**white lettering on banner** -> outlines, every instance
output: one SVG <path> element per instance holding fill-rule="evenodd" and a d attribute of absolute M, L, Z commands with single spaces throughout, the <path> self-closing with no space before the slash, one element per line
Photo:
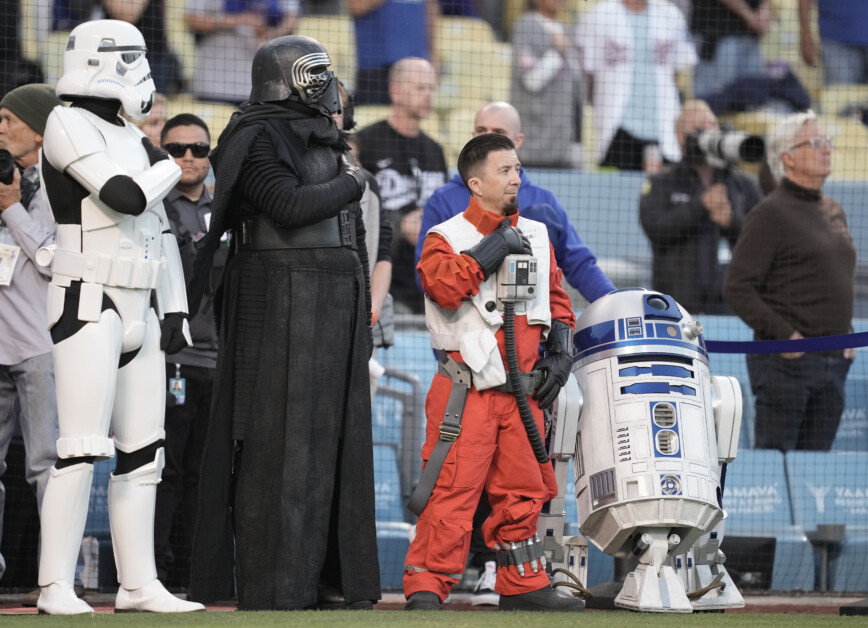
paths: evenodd
<path fill-rule="evenodd" d="M 829 490 L 829 486 L 816 486 L 809 484 L 808 488 L 815 500 L 815 506 L 818 513 L 825 513 L 825 499 Z"/>
<path fill-rule="evenodd" d="M 841 508 L 849 510 L 853 514 L 868 514 L 868 489 L 862 489 L 858 488 L 854 489 L 843 487 L 834 487 L 835 499 L 834 501 L 837 508 Z"/>
<path fill-rule="evenodd" d="M 387 508 L 392 501 L 394 490 L 391 482 L 379 482 L 375 484 L 375 507 Z"/>
<path fill-rule="evenodd" d="M 724 498 L 725 508 L 729 514 L 770 513 L 775 511 L 782 503 L 782 499 L 776 485 L 757 485 L 745 487 L 727 487 Z"/>
<path fill-rule="evenodd" d="M 863 439 L 868 429 L 868 415 L 865 408 L 848 408 L 844 410 L 837 434 L 838 442 L 844 442 Z"/>

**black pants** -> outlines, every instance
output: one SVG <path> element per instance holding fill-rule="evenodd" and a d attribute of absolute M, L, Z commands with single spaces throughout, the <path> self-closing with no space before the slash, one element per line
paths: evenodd
<path fill-rule="evenodd" d="M 828 451 L 835 438 L 845 403 L 844 385 L 851 363 L 841 355 L 830 356 L 807 353 L 800 358 L 786 359 L 777 354 L 759 354 L 746 356 L 752 391 L 756 397 L 755 447 L 763 449 Z"/>
<path fill-rule="evenodd" d="M 159 578 L 170 586 L 188 587 L 189 558 L 197 507 L 200 466 L 209 420 L 214 374 L 214 369 L 181 365 L 180 374 L 186 381 L 186 394 L 185 403 L 167 408 L 165 424 L 166 436 L 164 445 L 166 462 L 161 481 L 157 488 L 154 534 L 156 563 Z M 167 364 L 167 380 L 175 376 L 175 364 Z"/>
<path fill-rule="evenodd" d="M 644 152 L 646 145 L 657 145 L 658 141 L 651 141 L 638 138 L 620 128 L 619 128 L 612 140 L 600 167 L 613 167 L 622 170 L 643 170 Z"/>

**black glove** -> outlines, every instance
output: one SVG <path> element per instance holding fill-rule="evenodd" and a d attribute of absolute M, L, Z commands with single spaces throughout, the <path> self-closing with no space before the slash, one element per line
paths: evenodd
<path fill-rule="evenodd" d="M 554 320 L 545 344 L 549 355 L 537 361 L 534 366 L 534 370 L 541 370 L 546 374 L 543 382 L 534 392 L 533 399 L 538 400 L 540 408 L 545 409 L 549 408 L 557 398 L 561 388 L 566 384 L 572 369 L 572 331 L 569 325 L 559 320 Z"/>
<path fill-rule="evenodd" d="M 484 279 L 488 279 L 490 275 L 496 272 L 505 257 L 510 254 L 532 254 L 531 244 L 527 237 L 519 230 L 510 226 L 506 220 L 495 231 L 485 237 L 473 247 L 462 252 L 475 260 L 483 272 Z"/>
<path fill-rule="evenodd" d="M 164 160 L 171 159 L 170 154 L 160 147 L 154 146 L 150 139 L 146 137 L 142 137 L 142 143 L 145 149 L 151 165 L 152 166 L 158 162 Z"/>
<path fill-rule="evenodd" d="M 366 188 L 367 181 L 364 170 L 356 164 L 354 159 L 346 153 L 341 155 L 340 166 L 342 174 L 346 174 L 352 177 L 356 183 L 358 188 L 357 194 L 351 201 L 360 201 Z"/>
<path fill-rule="evenodd" d="M 166 354 L 173 354 L 188 346 L 187 341 L 183 334 L 183 323 L 188 318 L 187 314 L 179 312 L 166 313 L 161 325 L 161 332 L 160 347 Z"/>

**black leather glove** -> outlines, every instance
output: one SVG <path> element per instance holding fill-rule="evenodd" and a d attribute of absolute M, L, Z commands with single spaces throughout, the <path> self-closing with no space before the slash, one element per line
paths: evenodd
<path fill-rule="evenodd" d="M 171 159 L 171 155 L 163 149 L 154 145 L 149 138 L 143 136 L 142 143 L 148 156 L 151 167 L 158 162 L 164 160 Z"/>
<path fill-rule="evenodd" d="M 488 279 L 499 267 L 505 257 L 510 254 L 532 254 L 531 244 L 527 237 L 519 230 L 510 226 L 506 220 L 494 231 L 485 237 L 473 247 L 461 252 L 476 260 L 483 272 L 484 279 Z"/>
<path fill-rule="evenodd" d="M 357 195 L 351 200 L 356 201 L 360 201 L 365 191 L 367 182 L 364 170 L 356 164 L 355 160 L 349 155 L 345 153 L 341 155 L 340 165 L 341 169 L 341 174 L 346 174 L 352 177 L 356 183 L 358 188 Z"/>
<path fill-rule="evenodd" d="M 561 388 L 566 384 L 573 366 L 572 355 L 572 331 L 569 325 L 559 320 L 554 320 L 547 339 L 545 345 L 549 355 L 538 360 L 534 366 L 534 370 L 541 370 L 546 374 L 543 382 L 534 392 L 533 399 L 538 400 L 540 408 L 545 409 L 549 408 L 557 398 Z"/>
<path fill-rule="evenodd" d="M 160 347 L 166 354 L 173 354 L 188 346 L 187 341 L 183 333 L 183 323 L 188 318 L 187 314 L 179 312 L 166 313 L 161 325 L 161 332 Z"/>

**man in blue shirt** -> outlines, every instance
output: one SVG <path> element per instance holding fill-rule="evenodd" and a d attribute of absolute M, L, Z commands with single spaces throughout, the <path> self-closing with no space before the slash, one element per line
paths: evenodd
<path fill-rule="evenodd" d="M 586 300 L 591 302 L 616 289 L 597 264 L 595 256 L 578 235 L 568 218 L 566 212 L 553 193 L 531 182 L 525 170 L 521 168 L 518 198 L 520 215 L 546 224 L 558 265 L 562 269 L 569 284 L 579 291 Z M 498 605 L 498 596 L 494 591 L 496 568 L 494 550 L 486 547 L 481 534 L 481 527 L 491 510 L 484 492 L 474 517 L 470 549 L 470 563 L 481 570 L 471 605 Z M 451 180 L 433 193 L 424 206 L 420 233 L 415 252 L 415 261 L 418 266 L 425 238 L 429 229 L 464 211 L 470 201 L 470 193 L 457 173 Z M 472 133 L 473 137 L 486 133 L 498 133 L 510 138 L 518 151 L 524 139 L 518 111 L 508 102 L 493 102 L 484 106 L 476 115 Z M 415 282 L 421 288 L 418 271 Z"/>
<path fill-rule="evenodd" d="M 581 239 L 568 219 L 566 212 L 553 193 L 531 182 L 526 172 L 523 168 L 520 173 L 521 185 L 518 193 L 519 211 L 522 216 L 544 223 L 547 227 L 558 265 L 562 269 L 569 284 L 579 291 L 590 303 L 616 288 L 598 266 L 595 256 Z M 429 229 L 464 211 L 471 195 L 457 173 L 451 180 L 432 194 L 424 208 L 420 233 L 415 252 L 415 262 L 419 262 L 425 237 Z M 472 137 L 485 133 L 498 133 L 509 137 L 519 150 L 524 139 L 518 111 L 507 102 L 493 102 L 486 105 L 476 114 Z M 418 273 L 415 280 L 419 286 Z"/>

